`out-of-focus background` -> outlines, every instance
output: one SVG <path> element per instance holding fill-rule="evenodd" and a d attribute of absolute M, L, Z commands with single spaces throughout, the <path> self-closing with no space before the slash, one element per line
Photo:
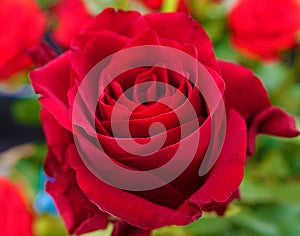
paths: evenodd
<path fill-rule="evenodd" d="M 218 58 L 233 61 L 251 68 L 262 81 L 268 91 L 273 104 L 281 107 L 295 116 L 299 127 L 300 121 L 300 39 L 299 35 L 300 21 L 299 0 L 288 1 L 284 0 L 192 0 L 188 1 L 124 0 L 40 0 L 24 0 L 20 1 L 0 0 L 0 117 L 0 177 L 0 194 L 5 193 L 7 203 L 12 208 L 19 204 L 11 202 L 3 186 L 14 188 L 24 204 L 24 208 L 27 213 L 24 218 L 31 222 L 34 234 L 40 236 L 67 235 L 63 222 L 58 215 L 51 197 L 44 190 L 44 183 L 47 177 L 43 173 L 43 163 L 47 150 L 40 125 L 39 113 L 40 107 L 28 80 L 28 73 L 34 66 L 22 51 L 26 41 L 30 50 L 34 50 L 43 38 L 59 53 L 67 49 L 73 36 L 78 32 L 88 19 L 108 6 L 126 10 L 131 9 L 146 13 L 156 11 L 185 11 L 200 23 L 208 33 L 214 45 L 215 52 Z M 219 217 L 214 213 L 205 213 L 201 219 L 185 227 L 167 227 L 154 231 L 153 235 L 160 236 L 228 236 L 253 236 L 297 236 L 300 231 L 300 138 L 282 139 L 260 135 L 257 141 L 256 155 L 249 157 L 246 167 L 245 177 L 241 186 L 241 200 L 230 205 L 224 217 Z M 95 232 L 87 235 L 100 236 L 110 235 L 111 227 L 104 231 Z M 22 28 L 29 27 L 30 35 L 23 35 Z M 15 45 L 14 49 L 7 49 L 6 45 Z M 1 4 L 8 5 L 14 2 L 10 7 L 1 7 Z"/>

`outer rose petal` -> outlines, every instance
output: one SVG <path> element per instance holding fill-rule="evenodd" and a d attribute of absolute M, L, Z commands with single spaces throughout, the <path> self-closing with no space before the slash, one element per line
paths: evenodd
<path fill-rule="evenodd" d="M 95 177 L 84 165 L 80 159 L 75 148 L 67 155 L 74 158 L 71 162 L 73 167 L 76 171 L 77 175 L 77 181 L 90 200 L 96 204 L 102 209 L 111 214 L 120 218 L 129 224 L 133 225 L 140 228 L 153 229 L 168 225 L 184 225 L 192 222 L 201 216 L 201 208 L 203 204 L 209 203 L 214 200 L 218 202 L 226 202 L 235 190 L 236 191 L 242 179 L 246 153 L 246 129 L 244 121 L 237 112 L 231 111 L 229 116 L 228 127 L 228 131 L 222 153 L 211 173 L 206 177 L 203 185 L 188 201 L 183 203 L 180 207 L 173 209 L 147 200 L 139 196 L 111 187 Z M 114 207 L 117 203 L 118 207 Z"/>
<path fill-rule="evenodd" d="M 61 55 L 54 60 L 47 64 L 43 67 L 37 69 L 30 72 L 30 79 L 33 86 L 37 94 L 41 94 L 40 103 L 54 116 L 61 125 L 71 131 L 71 123 L 68 116 L 68 108 L 69 104 L 67 95 L 69 90 L 71 86 L 71 78 L 70 55 L 70 51 Z"/>
<path fill-rule="evenodd" d="M 46 187 L 47 192 L 53 197 L 60 213 L 66 225 L 67 229 L 70 234 L 76 233 L 77 234 L 82 234 L 94 231 L 100 229 L 106 229 L 108 222 L 107 214 L 100 211 L 96 206 L 91 203 L 78 186 L 75 178 L 74 171 L 70 170 L 68 172 L 64 172 L 60 175 L 56 176 L 56 180 L 53 182 L 47 182 Z M 55 158 L 52 156 L 48 158 L 48 164 L 50 159 Z"/>
<path fill-rule="evenodd" d="M 0 176 L 0 207 L 1 211 L 0 218 L 0 229 L 1 235 L 20 236 L 18 235 L 27 236 L 33 236 L 33 215 L 29 207 L 28 201 L 23 192 L 21 192 L 19 188 L 13 184 L 10 180 Z"/>
<path fill-rule="evenodd" d="M 106 57 L 115 52 L 122 49 L 125 45 L 122 45 L 128 40 L 135 37 L 142 32 L 150 28 L 147 23 L 140 13 L 132 11 L 131 12 L 117 11 L 111 8 L 107 8 L 98 15 L 91 21 L 84 26 L 77 37 L 73 41 L 71 46 L 72 50 L 72 66 L 79 76 L 82 79 L 91 68 L 97 63 Z M 83 60 L 81 54 L 87 55 L 91 57 L 84 57 L 85 61 L 83 67 L 85 68 L 81 68 Z M 94 45 L 111 45 L 107 47 L 98 47 Z M 100 35 L 107 35 L 102 40 Z M 97 50 L 97 52 L 92 52 L 92 55 L 90 49 Z M 113 36 L 114 40 L 110 37 Z"/>
<path fill-rule="evenodd" d="M 24 69 L 29 68 L 32 64 L 29 57 L 26 54 L 26 50 L 39 44 L 42 38 L 46 25 L 46 19 L 35 0 L 1 0 L 0 17 L 1 38 L 0 43 L 0 79 L 5 79 L 12 75 L 12 74 Z"/>
<path fill-rule="evenodd" d="M 148 25 L 144 18 L 139 12 L 133 11 L 129 11 L 127 12 L 119 10 L 120 11 L 116 11 L 112 8 L 108 8 L 104 10 L 84 26 L 81 31 L 82 35 L 89 32 L 95 33 L 100 32 L 105 30 L 113 32 L 126 37 L 131 38 L 136 36 L 142 32 L 149 29 Z M 82 39 L 82 37 L 76 39 L 76 43 L 71 44 L 75 47 L 81 46 L 77 43 Z M 84 38 L 83 37 L 83 41 L 88 41 L 88 38 Z"/>
<path fill-rule="evenodd" d="M 244 173 L 244 167 L 246 159 L 247 132 L 244 120 L 235 110 L 229 110 L 225 141 L 221 153 L 217 161 L 208 175 L 204 183 L 195 194 L 188 199 L 188 202 L 200 206 L 213 201 L 222 203 L 227 201 L 230 197 L 238 188 L 242 180 Z"/>
<path fill-rule="evenodd" d="M 255 143 L 256 135 L 259 133 L 284 137 L 297 137 L 300 133 L 297 129 L 294 117 L 286 113 L 285 111 L 278 107 L 273 107 L 265 109 L 255 116 L 252 122 L 248 132 L 248 151 L 250 155 L 254 154 L 255 150 Z"/>
<path fill-rule="evenodd" d="M 78 186 L 75 177 L 75 172 L 70 168 L 69 161 L 65 154 L 68 149 L 71 142 L 73 141 L 72 134 L 63 128 L 57 123 L 49 112 L 45 110 L 42 110 L 42 118 L 47 142 L 50 148 L 45 163 L 45 170 L 47 175 L 53 179 L 53 180 L 47 182 L 46 189 L 54 199 L 58 208 L 58 209 L 64 220 L 69 233 L 83 234 L 100 229 L 106 228 L 108 222 L 107 215 L 100 210 L 92 203 L 89 200 Z"/>
<path fill-rule="evenodd" d="M 228 206 L 233 200 L 238 199 L 240 198 L 240 194 L 238 190 L 231 195 L 227 201 L 223 202 L 218 202 L 212 201 L 211 203 L 203 205 L 202 208 L 203 210 L 208 212 L 215 211 L 218 215 L 223 216 Z"/>
<path fill-rule="evenodd" d="M 70 47 L 71 42 L 73 38 L 77 35 L 82 27 L 86 22 L 92 18 L 92 15 L 88 11 L 82 0 L 61 0 L 53 7 L 52 12 L 57 18 L 57 27 L 53 31 L 53 38 L 61 45 L 66 48 Z"/>
<path fill-rule="evenodd" d="M 98 63 L 102 60 L 111 55 L 119 51 L 127 45 L 128 41 L 127 37 L 125 37 L 109 31 L 98 32 L 90 35 L 89 40 L 86 41 L 83 47 L 78 48 L 76 45 L 76 38 L 74 41 L 72 47 L 71 59 L 72 67 L 77 73 L 80 79 L 83 79 L 86 74 Z M 108 47 L 101 48 L 96 45 L 111 45 Z M 113 44 L 110 42 L 114 42 Z"/>
<path fill-rule="evenodd" d="M 160 14 L 154 13 L 152 14 L 145 15 L 145 19 L 146 19 L 151 29 L 156 32 L 160 39 L 166 39 L 176 41 L 181 44 L 190 44 L 197 48 L 198 52 L 198 60 L 203 64 L 212 68 L 219 73 L 219 66 L 215 58 L 213 50 L 212 44 L 208 36 L 202 27 L 196 21 L 184 14 L 180 13 Z"/>
<path fill-rule="evenodd" d="M 252 71 L 245 67 L 237 65 L 231 62 L 219 61 L 219 63 L 221 70 L 221 75 L 225 82 L 226 87 L 225 92 L 225 103 L 228 108 L 233 108 L 236 110 L 247 120 L 260 111 L 265 108 L 269 107 L 270 103 L 267 92 L 264 87 L 260 80 L 254 75 Z"/>
<path fill-rule="evenodd" d="M 128 236 L 126 235 L 135 236 L 150 236 L 151 234 L 151 230 L 148 230 L 137 228 L 127 224 L 126 222 L 122 221 L 117 221 L 114 226 L 114 229 L 111 236 Z"/>
<path fill-rule="evenodd" d="M 92 174 L 83 163 L 79 157 L 75 145 L 73 149 L 68 151 L 68 155 L 73 158 L 71 162 L 72 166 L 76 171 L 77 181 L 80 187 L 89 199 L 100 208 L 114 216 L 116 216 L 123 220 L 129 224 L 139 228 L 152 229 L 170 225 L 185 225 L 190 223 L 197 219 L 201 216 L 201 210 L 196 206 L 189 206 L 188 204 L 184 204 L 178 208 L 174 209 L 151 202 L 139 196 L 133 194 L 113 187 L 103 182 Z"/>
<path fill-rule="evenodd" d="M 226 85 L 225 95 L 226 105 L 229 108 L 234 108 L 246 119 L 248 128 L 248 154 L 252 155 L 255 150 L 255 140 L 257 133 L 261 133 L 285 137 L 295 137 L 299 135 L 295 122 L 295 119 L 280 108 L 272 107 L 265 89 L 259 79 L 248 69 L 244 67 L 236 65 L 234 63 L 219 61 L 221 69 L 221 73 Z"/>

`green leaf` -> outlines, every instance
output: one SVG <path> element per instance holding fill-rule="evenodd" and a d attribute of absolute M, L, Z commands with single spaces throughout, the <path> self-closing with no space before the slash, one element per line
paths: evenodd
<path fill-rule="evenodd" d="M 247 176 L 246 176 L 243 181 L 240 188 L 241 192 L 241 196 L 244 202 L 253 203 L 279 203 L 283 202 L 288 203 L 300 203 L 300 191 L 299 184 L 295 183 L 290 183 L 286 182 L 280 183 L 272 183 L 256 182 L 252 180 Z"/>
<path fill-rule="evenodd" d="M 298 204 L 280 204 L 278 205 L 270 205 L 262 206 L 258 209 L 257 213 L 262 217 L 266 219 L 270 222 L 272 222 L 278 226 L 282 235 L 289 236 L 294 236 L 299 234 L 300 230 L 300 205 Z"/>
<path fill-rule="evenodd" d="M 41 7 L 42 8 L 46 8 L 51 5 L 55 4 L 60 0 L 38 0 L 38 2 Z"/>
<path fill-rule="evenodd" d="M 260 217 L 259 217 L 254 213 L 250 211 L 245 211 L 245 210 L 241 212 L 237 215 L 237 216 L 233 218 L 233 222 L 238 225 L 242 227 L 246 227 L 247 228 L 256 233 L 255 234 L 255 235 L 266 236 L 283 236 L 280 234 L 280 230 L 276 224 L 273 224 Z"/>
<path fill-rule="evenodd" d="M 39 125 L 40 123 L 40 108 L 41 110 L 40 104 L 36 98 L 23 98 L 25 99 L 20 99 L 16 100 L 12 106 L 12 113 L 15 119 L 22 124 L 32 126 Z"/>
<path fill-rule="evenodd" d="M 198 220 L 195 222 L 185 227 L 188 231 L 193 233 L 198 236 L 203 235 L 220 235 L 224 232 L 228 231 L 229 230 L 231 225 L 230 222 L 229 218 L 222 218 L 215 216 L 211 216 L 207 217 L 203 217 Z"/>
<path fill-rule="evenodd" d="M 39 170 L 42 165 L 43 162 L 46 155 L 46 152 L 47 148 L 45 144 L 39 144 L 34 146 L 35 149 L 31 156 L 25 156 L 21 159 L 19 161 L 15 166 L 15 170 L 17 175 L 21 174 L 26 180 L 29 185 L 31 192 L 36 193 L 38 192 L 40 183 L 39 182 Z"/>
<path fill-rule="evenodd" d="M 261 172 L 260 173 L 264 178 L 275 179 L 279 179 L 287 178 L 290 174 L 290 170 L 288 164 L 287 159 L 284 155 L 284 154 L 277 150 L 270 149 L 265 153 L 264 154 L 264 158 L 262 162 L 260 164 L 257 172 Z"/>
<path fill-rule="evenodd" d="M 111 236 L 111 234 L 113 230 L 113 225 L 111 224 L 109 224 L 107 228 L 108 229 L 102 230 L 101 230 L 85 234 L 81 235 L 84 236 Z"/>
<path fill-rule="evenodd" d="M 288 74 L 289 74 L 289 70 L 284 64 L 280 63 L 273 63 L 269 64 L 262 64 L 259 66 L 255 68 L 255 72 L 262 81 L 266 87 L 268 91 L 272 92 L 273 91 L 279 88 Z"/>
<path fill-rule="evenodd" d="M 163 2 L 161 10 L 163 12 L 176 12 L 178 8 L 179 2 L 179 0 L 163 0 Z"/>
<path fill-rule="evenodd" d="M 233 50 L 229 43 L 228 38 L 225 38 L 227 39 L 223 39 L 218 45 L 217 44 L 214 48 L 215 53 L 218 59 L 228 60 L 231 61 L 235 61 L 235 62 L 239 61 L 240 56 L 237 52 Z"/>
<path fill-rule="evenodd" d="M 171 236 L 169 235 L 176 236 L 192 236 L 194 235 L 190 233 L 182 227 L 174 226 L 169 226 L 171 227 L 166 227 L 159 229 L 153 231 L 151 235 L 154 236 Z"/>
<path fill-rule="evenodd" d="M 129 7 L 129 2 L 126 0 L 87 0 L 83 0 L 85 4 L 89 10 L 92 14 L 96 15 L 102 11 L 104 9 L 110 7 L 117 9 L 127 10 Z"/>
<path fill-rule="evenodd" d="M 42 236 L 55 236 L 53 235 L 61 236 L 65 236 L 69 235 L 67 234 L 65 226 L 61 218 L 59 217 L 52 216 L 48 214 L 42 214 L 35 220 L 34 231 L 35 231 L 35 235 Z"/>

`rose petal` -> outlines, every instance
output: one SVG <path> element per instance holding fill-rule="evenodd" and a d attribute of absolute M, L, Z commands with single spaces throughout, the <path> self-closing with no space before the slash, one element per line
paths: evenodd
<path fill-rule="evenodd" d="M 85 40 L 88 38 L 83 47 L 79 47 L 73 43 L 72 46 L 71 60 L 72 68 L 76 71 L 80 81 L 83 80 L 87 73 L 98 63 L 107 57 L 120 50 L 126 46 L 129 41 L 127 37 L 118 34 L 107 30 L 103 30 L 103 31 L 91 33 L 87 35 L 81 34 L 74 39 L 74 41 L 79 40 Z M 104 47 L 99 47 L 99 45 L 107 45 Z"/>
<path fill-rule="evenodd" d="M 68 159 L 65 154 L 73 141 L 72 134 L 60 126 L 55 120 L 49 112 L 44 109 L 42 111 L 43 125 L 48 145 L 51 147 L 47 155 L 45 166 L 46 174 L 53 179 L 46 183 L 46 189 L 54 199 L 58 208 L 58 209 L 64 220 L 69 233 L 74 233 L 81 234 L 97 230 L 106 228 L 108 223 L 107 214 L 98 209 L 96 206 L 89 201 L 81 190 L 76 182 L 74 170 L 71 169 L 68 162 Z M 60 142 L 62 137 L 65 142 Z"/>
<path fill-rule="evenodd" d="M 299 135 L 299 132 L 296 127 L 294 118 L 281 109 L 280 108 L 272 107 L 268 97 L 267 92 L 258 78 L 247 68 L 228 62 L 219 61 L 222 73 L 222 76 L 226 83 L 225 98 L 227 108 L 234 108 L 246 119 L 248 128 L 248 154 L 251 155 L 255 152 L 255 138 L 258 133 L 262 133 L 285 137 L 294 137 Z"/>
<path fill-rule="evenodd" d="M 252 122 L 248 131 L 248 154 L 253 155 L 255 151 L 255 142 L 257 134 L 260 133 L 277 136 L 284 137 L 297 137 L 300 133 L 296 127 L 296 123 L 294 117 L 288 114 L 282 109 L 278 107 L 272 107 L 265 109 L 255 116 Z"/>
<path fill-rule="evenodd" d="M 71 130 L 71 123 L 68 116 L 68 110 L 69 104 L 67 95 L 70 87 L 71 68 L 70 65 L 70 53 L 68 52 L 61 55 L 54 60 L 47 64 L 43 67 L 37 69 L 30 72 L 30 79 L 33 87 L 36 93 L 41 95 L 40 100 L 43 107 L 47 109 L 64 128 Z"/>
<path fill-rule="evenodd" d="M 270 106 L 270 102 L 266 91 L 263 85 L 260 81 L 248 68 L 231 63 L 232 62 L 219 61 L 222 76 L 225 82 L 226 87 L 225 92 L 225 100 L 227 108 L 233 108 L 236 110 L 247 120 L 259 112 L 263 109 Z"/>
<path fill-rule="evenodd" d="M 153 203 L 143 198 L 119 189 L 118 189 L 106 184 L 92 174 L 83 164 L 76 154 L 78 152 L 74 152 L 71 154 L 74 158 L 71 163 L 76 170 L 78 183 L 80 187 L 85 193 L 89 199 L 103 210 L 122 219 L 129 224 L 136 227 L 150 229 L 157 228 L 168 225 L 184 225 L 190 223 L 201 216 L 201 213 L 198 208 L 189 206 L 185 204 L 175 210 L 168 207 Z"/>
<path fill-rule="evenodd" d="M 91 21 L 85 25 L 81 31 L 82 33 L 87 32 L 100 32 L 103 30 L 108 30 L 117 34 L 128 37 L 128 38 L 132 38 L 149 28 L 144 18 L 139 12 L 135 11 L 124 11 L 120 10 L 116 11 L 112 8 L 107 8 L 99 14 Z M 78 46 L 76 40 L 72 45 L 76 47 Z"/>
<path fill-rule="evenodd" d="M 236 199 L 240 199 L 240 194 L 238 190 L 237 190 L 230 196 L 228 200 L 224 202 L 220 202 L 212 201 L 211 203 L 203 205 L 202 208 L 204 211 L 208 212 L 215 211 L 218 215 L 222 216 L 224 215 L 226 210 L 228 206 L 232 201 Z"/>
<path fill-rule="evenodd" d="M 188 199 L 188 202 L 200 206 L 206 203 L 209 203 L 213 200 L 217 202 L 226 202 L 232 194 L 237 190 L 242 180 L 244 173 L 244 167 L 246 159 L 247 136 L 245 123 L 243 118 L 234 110 L 230 110 L 228 114 L 228 118 L 225 141 L 221 153 L 211 171 L 208 175 L 204 183 L 195 194 Z"/>
<path fill-rule="evenodd" d="M 151 29 L 157 33 L 160 39 L 170 39 L 176 41 L 181 44 L 190 44 L 196 47 L 198 51 L 198 60 L 205 65 L 210 67 L 214 69 L 215 71 L 219 72 L 219 67 L 214 55 L 213 48 L 210 40 L 203 28 L 200 25 L 200 24 L 184 14 L 176 13 L 170 13 L 168 14 L 151 14 L 145 15 L 145 19 L 146 19 Z"/>
<path fill-rule="evenodd" d="M 105 229 L 108 223 L 107 214 L 102 212 L 94 205 L 88 200 L 84 194 L 77 185 L 75 177 L 74 172 L 70 170 L 69 172 L 64 172 L 60 175 L 56 176 L 55 181 L 53 182 L 48 181 L 46 185 L 46 190 L 54 199 L 60 213 L 66 225 L 67 229 L 70 234 L 76 233 L 77 234 L 82 234 L 94 231 L 100 229 Z M 51 159 L 54 157 L 52 155 Z"/>

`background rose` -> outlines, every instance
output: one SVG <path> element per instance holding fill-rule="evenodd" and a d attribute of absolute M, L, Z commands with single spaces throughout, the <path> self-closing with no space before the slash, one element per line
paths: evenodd
<path fill-rule="evenodd" d="M 273 60 L 278 58 L 280 52 L 292 48 L 296 43 L 296 35 L 299 31 L 300 27 L 300 5 L 299 1 L 295 0 L 239 0 L 230 12 L 228 20 L 231 33 L 231 37 L 232 43 L 240 49 L 244 53 L 249 56 L 259 58 L 265 60 Z"/>
<path fill-rule="evenodd" d="M 255 137 L 258 132 L 289 137 L 298 135 L 293 118 L 280 109 L 271 106 L 265 90 L 261 83 L 248 69 L 226 62 L 218 62 L 215 58 L 210 40 L 200 25 L 184 14 L 177 13 L 169 14 L 150 14 L 143 17 L 138 12 L 115 12 L 111 9 L 106 9 L 81 30 L 71 46 L 72 50 L 65 53 L 45 66 L 31 73 L 31 79 L 36 92 L 42 95 L 40 100 L 43 106 L 42 119 L 49 149 L 45 165 L 46 174 L 55 179 L 47 184 L 48 191 L 53 196 L 70 233 L 84 233 L 100 228 L 105 228 L 108 222 L 107 213 L 117 217 L 135 227 L 151 229 L 173 224 L 184 225 L 192 222 L 201 216 L 201 209 L 209 211 L 214 210 L 223 215 L 227 204 L 238 195 L 238 188 L 242 179 L 248 139 L 248 151 L 253 153 Z M 96 123 L 100 141 L 112 159 L 127 167 L 139 169 L 150 169 L 165 163 L 171 156 L 179 142 L 177 134 L 179 128 L 171 122 L 177 119 L 167 113 L 169 119 L 162 119 L 161 112 L 162 107 L 158 107 L 147 114 L 148 109 L 143 109 L 132 118 L 133 126 L 133 136 L 144 141 L 147 121 L 156 112 L 154 120 L 169 122 L 168 135 L 173 133 L 175 138 L 170 138 L 163 149 L 153 155 L 161 155 L 154 164 L 141 157 L 133 157 L 121 151 L 115 144 L 115 138 L 111 136 L 110 123 L 111 108 L 118 95 L 124 91 L 125 87 L 138 81 L 151 81 L 160 80 L 176 84 L 178 88 L 191 95 L 190 99 L 197 113 L 201 130 L 206 138 L 202 140 L 192 163 L 184 173 L 172 182 L 160 188 L 142 192 L 129 192 L 114 188 L 97 179 L 82 163 L 73 141 L 71 118 L 73 101 L 79 84 L 90 69 L 97 63 L 109 55 L 122 49 L 138 45 L 164 45 L 178 49 L 191 55 L 203 64 L 211 74 L 221 91 L 225 88 L 225 102 L 228 113 L 227 131 L 224 146 L 217 162 L 209 174 L 204 177 L 198 177 L 198 170 L 207 146 L 210 133 L 209 119 L 198 92 L 180 76 L 162 69 L 152 68 L 140 68 L 123 74 L 112 83 L 99 101 L 99 111 L 97 111 Z M 122 236 L 121 229 L 129 229 L 119 224 L 116 231 Z M 192 132 L 186 136 L 186 141 L 193 138 Z M 146 94 L 150 96 L 157 94 L 150 92 L 152 88 Z"/>
<path fill-rule="evenodd" d="M 51 12 L 54 18 L 55 24 L 52 34 L 55 41 L 60 45 L 65 48 L 69 48 L 71 41 L 75 35 L 77 35 L 81 28 L 92 16 L 86 7 L 82 0 L 60 0 L 51 8 Z"/>
<path fill-rule="evenodd" d="M 29 68 L 32 64 L 31 59 L 26 55 L 26 50 L 37 46 L 41 41 L 46 25 L 46 19 L 35 0 L 1 0 L 0 17 L 1 36 L 0 45 L 0 49 L 1 53 L 0 58 L 0 79 L 8 78 L 13 74 L 23 69 Z"/>
<path fill-rule="evenodd" d="M 33 216 L 31 211 L 27 200 L 23 192 L 20 191 L 18 187 L 14 185 L 11 181 L 3 177 L 0 177 L 0 207 L 1 211 L 0 216 L 0 231 L 2 235 L 19 236 L 17 235 L 32 236 L 33 234 Z"/>

